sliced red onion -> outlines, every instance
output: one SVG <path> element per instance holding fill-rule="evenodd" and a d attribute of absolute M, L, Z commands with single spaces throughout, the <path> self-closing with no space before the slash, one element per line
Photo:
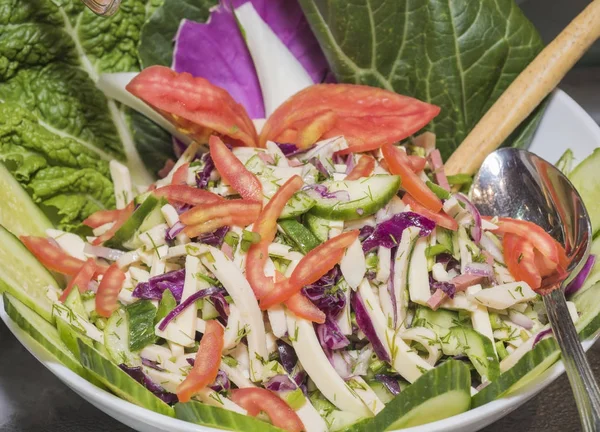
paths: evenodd
<path fill-rule="evenodd" d="M 360 329 L 371 343 L 374 351 L 380 359 L 387 362 L 391 361 L 390 357 L 375 330 L 373 324 L 362 299 L 359 293 L 353 291 L 351 299 L 352 308 L 354 309 L 358 326 Z"/>
<path fill-rule="evenodd" d="M 307 152 L 312 149 L 317 145 L 312 145 L 311 147 L 307 148 L 298 148 L 295 144 L 285 143 L 276 143 L 277 145 L 286 157 L 289 158 L 296 155 Z"/>
<path fill-rule="evenodd" d="M 115 249 L 108 248 L 103 246 L 95 246 L 85 242 L 84 249 L 84 253 L 109 260 L 110 261 L 115 261 L 122 256 L 125 252 Z"/>
<path fill-rule="evenodd" d="M 494 274 L 493 268 L 490 264 L 484 263 L 474 263 L 476 262 L 465 265 L 465 269 L 464 273 L 467 274 L 477 276 L 481 276 L 491 278 L 495 275 Z"/>
<path fill-rule="evenodd" d="M 380 382 L 385 386 L 387 390 L 395 396 L 399 394 L 401 390 L 398 381 L 394 378 L 388 375 L 380 374 L 376 374 L 375 379 Z"/>
<path fill-rule="evenodd" d="M 172 227 L 168 229 L 164 238 L 168 241 L 173 241 L 176 237 L 185 227 L 185 225 L 179 221 L 177 221 Z"/>
<path fill-rule="evenodd" d="M 264 162 L 268 164 L 274 165 L 275 163 L 273 156 L 271 154 L 263 152 L 259 152 L 258 155 L 259 158 Z"/>
<path fill-rule="evenodd" d="M 466 205 L 467 209 L 472 216 L 474 220 L 474 225 L 471 229 L 471 234 L 475 242 L 478 243 L 480 242 L 482 235 L 481 218 L 481 214 L 475 206 L 467 197 L 459 193 L 455 195 L 458 200 L 462 202 Z"/>
<path fill-rule="evenodd" d="M 264 383 L 264 387 L 269 390 L 274 392 L 287 391 L 293 391 L 297 389 L 298 385 L 287 375 L 280 374 L 274 376 Z"/>
<path fill-rule="evenodd" d="M 568 285 L 565 290 L 566 297 L 575 293 L 581 289 L 585 281 L 592 269 L 596 261 L 596 256 L 591 254 L 588 258 L 586 262 L 583 267 L 577 275 Z"/>
<path fill-rule="evenodd" d="M 552 329 L 547 329 L 540 332 L 536 335 L 532 345 L 532 349 L 533 348 L 547 335 L 552 333 Z"/>
<path fill-rule="evenodd" d="M 436 178 L 437 184 L 441 187 L 450 192 L 450 186 L 446 176 L 442 159 L 440 151 L 436 149 L 429 154 L 429 161 Z"/>
<path fill-rule="evenodd" d="M 318 158 L 319 157 L 312 157 L 308 162 L 315 166 L 315 168 L 326 178 L 330 178 L 331 174 L 323 164 Z"/>
<path fill-rule="evenodd" d="M 198 291 L 183 301 L 176 307 L 170 312 L 167 315 L 159 324 L 159 330 L 164 331 L 168 324 L 182 312 L 188 307 L 193 304 L 198 300 L 202 298 L 216 294 L 220 291 L 218 287 L 211 287 L 206 289 Z"/>
<path fill-rule="evenodd" d="M 347 175 L 351 172 L 355 165 L 354 159 L 354 155 L 353 154 L 349 154 L 346 161 L 346 166 L 347 166 L 345 174 Z"/>
<path fill-rule="evenodd" d="M 156 370 L 159 371 L 164 371 L 165 369 L 160 366 L 158 362 L 142 357 L 141 360 L 141 361 L 143 365 Z"/>
<path fill-rule="evenodd" d="M 509 313 L 509 317 L 510 321 L 517 325 L 529 330 L 534 326 L 534 323 L 530 318 L 523 314 L 517 311 L 511 310 Z"/>
<path fill-rule="evenodd" d="M 221 246 L 221 251 L 231 260 L 233 260 L 233 254 L 234 252 L 232 248 L 228 243 L 224 242 L 223 243 Z"/>

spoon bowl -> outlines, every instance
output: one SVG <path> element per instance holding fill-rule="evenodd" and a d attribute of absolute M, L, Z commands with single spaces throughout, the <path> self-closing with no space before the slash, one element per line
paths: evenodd
<path fill-rule="evenodd" d="M 484 161 L 474 180 L 470 193 L 471 201 L 483 215 L 507 217 L 532 222 L 538 225 L 564 246 L 569 261 L 566 278 L 548 277 L 543 280 L 541 290 L 549 320 L 561 350 L 584 430 L 600 431 L 600 393 L 580 343 L 566 303 L 564 289 L 584 265 L 590 250 L 592 235 L 590 220 L 582 199 L 567 177 L 550 163 L 530 152 L 520 149 L 506 148 L 492 152 Z"/>

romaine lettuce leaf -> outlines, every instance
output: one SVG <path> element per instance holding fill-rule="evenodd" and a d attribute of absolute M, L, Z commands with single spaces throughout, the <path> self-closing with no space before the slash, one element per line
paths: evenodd
<path fill-rule="evenodd" d="M 299 0 L 338 81 L 365 84 L 385 88 L 440 106 L 443 111 L 426 128 L 436 133 L 438 146 L 446 159 L 451 154 L 501 94 L 543 47 L 540 37 L 532 23 L 525 17 L 513 0 L 398 0 L 394 1 L 378 0 Z M 533 130 L 542 113 L 538 110 L 522 127 L 513 138 L 519 138 L 518 144 L 522 146 Z"/>

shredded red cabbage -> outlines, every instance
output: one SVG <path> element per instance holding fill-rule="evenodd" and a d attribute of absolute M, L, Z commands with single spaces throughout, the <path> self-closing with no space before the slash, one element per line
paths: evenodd
<path fill-rule="evenodd" d="M 295 144 L 289 143 L 276 143 L 277 145 L 285 156 L 289 158 L 309 151 L 310 150 L 316 146 L 312 145 L 311 147 L 303 149 L 298 148 Z"/>
<path fill-rule="evenodd" d="M 532 345 L 532 349 L 533 348 L 547 335 L 551 333 L 552 333 L 552 329 L 547 329 L 540 332 L 536 335 Z"/>
<path fill-rule="evenodd" d="M 219 370 L 217 374 L 217 376 L 213 384 L 212 383 L 209 387 L 213 390 L 217 392 L 221 392 L 230 390 L 231 386 L 230 381 L 227 375 L 224 371 L 220 370 Z"/>
<path fill-rule="evenodd" d="M 222 319 L 223 319 L 226 326 L 228 318 L 230 312 L 229 305 L 225 298 L 222 292 L 218 292 L 209 296 L 210 300 Z"/>
<path fill-rule="evenodd" d="M 177 403 L 178 399 L 176 395 L 165 390 L 162 387 L 155 383 L 143 372 L 142 367 L 130 367 L 124 364 L 120 364 L 119 366 L 122 370 L 147 389 L 164 402 L 171 405 Z"/>
<path fill-rule="evenodd" d="M 380 374 L 376 374 L 375 379 L 383 384 L 389 392 L 395 396 L 399 394 L 401 390 L 398 381 L 393 377 L 388 375 Z"/>
<path fill-rule="evenodd" d="M 318 157 L 312 157 L 308 162 L 312 164 L 326 179 L 330 177 L 332 175 L 331 174 L 319 159 Z"/>
<path fill-rule="evenodd" d="M 348 192 L 340 190 L 340 191 L 329 192 L 328 188 L 322 184 L 306 185 L 302 190 L 306 192 L 310 195 L 315 195 L 318 197 L 328 199 L 335 199 L 339 201 L 349 201 L 350 197 Z"/>
<path fill-rule="evenodd" d="M 351 299 L 352 307 L 356 316 L 356 321 L 360 329 L 371 343 L 374 351 L 382 361 L 390 362 L 391 361 L 390 357 L 378 336 L 375 330 L 362 299 L 359 293 L 353 292 Z"/>
<path fill-rule="evenodd" d="M 212 173 L 215 168 L 215 166 L 210 153 L 203 154 L 201 159 L 204 163 L 204 167 L 203 167 L 202 171 L 197 172 L 195 177 L 196 183 L 198 188 L 202 189 L 206 189 L 207 187 Z"/>
<path fill-rule="evenodd" d="M 203 234 L 197 238 L 200 243 L 201 243 L 220 248 L 223 243 L 224 239 L 230 228 L 228 226 L 224 226 L 212 232 Z"/>
<path fill-rule="evenodd" d="M 164 291 L 169 289 L 178 303 L 181 301 L 185 278 L 185 269 L 174 271 L 165 274 L 152 277 L 146 282 L 138 283 L 136 287 L 133 291 L 132 296 L 137 298 L 153 300 L 160 300 Z"/>
<path fill-rule="evenodd" d="M 145 358 L 142 357 L 141 360 L 143 365 L 156 370 L 159 371 L 164 371 L 165 369 L 161 367 L 158 363 L 158 362 Z"/>
<path fill-rule="evenodd" d="M 193 294 L 168 313 L 164 319 L 160 322 L 159 326 L 159 330 L 164 331 L 168 324 L 182 312 L 188 307 L 196 302 L 197 300 L 214 295 L 220 292 L 219 288 L 214 286 L 209 288 L 199 291 Z"/>
<path fill-rule="evenodd" d="M 336 350 L 344 348 L 350 344 L 350 342 L 342 332 L 336 322 L 328 318 L 323 324 L 316 325 L 317 335 L 319 339 L 321 346 L 325 347 L 331 350 Z"/>
<path fill-rule="evenodd" d="M 390 219 L 377 225 L 373 232 L 362 242 L 363 251 L 366 253 L 379 246 L 390 248 L 396 247 L 401 238 L 403 231 L 410 226 L 414 226 L 420 228 L 420 236 L 429 236 L 435 227 L 435 222 L 416 213 L 410 212 L 404 212 L 393 215 Z"/>
<path fill-rule="evenodd" d="M 575 278 L 569 283 L 565 290 L 565 295 L 568 296 L 573 294 L 580 290 L 591 271 L 596 261 L 596 256 L 591 254 L 582 268 Z"/>
<path fill-rule="evenodd" d="M 280 374 L 274 376 L 264 383 L 264 387 L 269 390 L 274 392 L 285 391 L 292 391 L 297 389 L 298 385 L 287 375 Z"/>
<path fill-rule="evenodd" d="M 457 199 L 465 204 L 467 209 L 472 216 L 474 220 L 474 224 L 471 230 L 471 235 L 476 243 L 480 242 L 482 235 L 482 225 L 481 214 L 475 206 L 467 197 L 459 193 L 455 195 Z"/>
<path fill-rule="evenodd" d="M 429 277 L 430 291 L 432 295 L 439 289 L 445 293 L 449 297 L 453 299 L 456 293 L 456 287 L 454 284 L 447 282 L 439 282 L 434 280 L 430 273 Z"/>
<path fill-rule="evenodd" d="M 310 300 L 331 319 L 336 318 L 343 309 L 346 303 L 345 295 L 342 289 L 335 288 L 341 277 L 339 266 L 336 266 L 315 283 L 305 286 L 302 290 L 303 294 Z"/>
<path fill-rule="evenodd" d="M 185 227 L 185 225 L 179 221 L 178 221 L 168 230 L 167 231 L 165 235 L 165 238 L 167 242 L 172 242 L 176 237 Z"/>

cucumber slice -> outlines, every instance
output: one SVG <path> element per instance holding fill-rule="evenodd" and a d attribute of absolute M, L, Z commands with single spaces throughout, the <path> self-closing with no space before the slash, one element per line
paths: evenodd
<path fill-rule="evenodd" d="M 48 270 L 44 268 L 19 240 L 2 226 L 0 226 L 0 293 L 7 292 L 16 298 L 49 322 L 53 322 L 52 310 L 53 305 L 47 294 L 48 289 L 59 289 L 59 285 Z"/>
<path fill-rule="evenodd" d="M 75 286 L 71 291 L 65 300 L 63 304 L 71 310 L 82 317 L 89 319 L 89 315 L 88 312 L 84 306 L 78 287 Z"/>
<path fill-rule="evenodd" d="M 494 381 L 499 377 L 500 373 L 499 362 L 495 353 L 492 341 L 490 339 L 471 328 L 461 326 L 457 326 L 450 329 L 450 338 L 456 338 L 462 350 L 467 356 L 477 371 L 481 376 L 483 381 Z"/>
<path fill-rule="evenodd" d="M 438 337 L 442 346 L 442 350 L 445 355 L 459 355 L 462 351 L 457 338 L 450 337 L 450 328 L 457 326 L 460 322 L 457 312 L 443 309 L 439 309 L 435 311 L 423 306 L 418 306 L 415 312 L 413 327 L 423 327 L 428 328 L 434 331 Z"/>
<path fill-rule="evenodd" d="M 470 389 L 470 372 L 467 364 L 454 360 L 449 360 L 439 366 L 425 373 L 387 404 L 385 408 L 373 418 L 357 424 L 348 430 L 359 432 L 381 431 L 411 427 L 433 422 L 459 414 L 468 410 L 471 404 Z"/>
<path fill-rule="evenodd" d="M 174 418 L 174 411 L 172 407 L 165 403 L 144 387 L 113 363 L 98 350 L 89 344 L 75 332 L 74 335 L 77 339 L 78 349 L 82 365 L 88 370 L 109 389 L 119 397 L 137 405 Z"/>
<path fill-rule="evenodd" d="M 270 424 L 253 417 L 240 414 L 226 409 L 191 401 L 187 403 L 179 403 L 174 406 L 175 415 L 179 419 L 204 426 L 233 431 L 282 432 L 282 429 L 276 427 Z"/>
<path fill-rule="evenodd" d="M 328 188 L 329 192 L 343 191 L 348 193 L 349 197 L 349 201 L 341 201 L 336 198 L 332 199 L 324 198 L 316 198 L 316 203 L 309 212 L 315 215 L 326 219 L 335 220 L 350 220 L 359 219 L 373 214 L 386 205 L 397 192 L 400 186 L 400 177 L 389 175 L 375 175 L 365 179 L 348 181 L 331 181 L 322 183 Z"/>
<path fill-rule="evenodd" d="M 279 221 L 279 226 L 284 232 L 294 245 L 295 244 L 302 253 L 306 254 L 313 249 L 322 243 L 310 230 L 300 223 L 293 219 Z"/>
<path fill-rule="evenodd" d="M 598 237 L 592 241 L 590 253 L 596 256 L 596 262 L 592 268 L 580 290 L 573 294 L 569 300 L 574 301 L 579 297 L 583 295 L 586 290 L 595 285 L 600 281 L 600 237 Z"/>
<path fill-rule="evenodd" d="M 550 338 L 540 341 L 531 351 L 527 353 L 511 368 L 505 372 L 495 381 L 491 383 L 475 395 L 473 397 L 472 402 L 474 408 L 506 395 L 526 384 L 550 367 L 560 356 L 560 352 L 557 344 L 554 338 Z"/>
<path fill-rule="evenodd" d="M 132 351 L 139 351 L 149 344 L 155 343 L 157 338 L 155 334 L 154 326 L 154 322 L 157 313 L 157 309 L 150 300 L 140 300 L 129 305 L 125 309 L 128 323 L 129 333 L 129 349 Z"/>
<path fill-rule="evenodd" d="M 597 174 L 598 166 L 600 166 L 600 148 L 596 148 L 593 153 L 580 163 L 571 173 L 569 178 L 581 196 L 587 209 L 592 225 L 592 230 L 595 235 L 600 229 L 600 176 Z"/>
<path fill-rule="evenodd" d="M 162 198 L 158 198 L 151 193 L 138 208 L 133 213 L 129 219 L 120 227 L 112 238 L 105 242 L 106 247 L 124 250 L 132 250 L 141 246 L 142 244 L 138 236 L 143 232 L 164 221 L 161 211 L 162 206 L 168 202 Z"/>
<path fill-rule="evenodd" d="M 21 328 L 55 357 L 61 363 L 82 377 L 88 379 L 88 374 L 79 361 L 73 354 L 61 339 L 57 329 L 13 296 L 5 292 L 3 296 L 4 304 L 4 308 L 9 317 Z"/>
<path fill-rule="evenodd" d="M 300 191 L 293 195 L 293 196 L 287 203 L 283 209 L 279 219 L 283 219 L 294 218 L 306 213 L 315 205 L 316 201 L 304 192 Z"/>
<path fill-rule="evenodd" d="M 581 340 L 586 339 L 595 334 L 600 327 L 600 302 L 599 298 L 600 292 L 600 283 L 597 283 L 580 294 L 572 299 L 576 306 L 580 316 L 575 325 Z"/>
<path fill-rule="evenodd" d="M 130 349 L 130 332 L 128 316 L 124 309 L 120 308 L 111 315 L 107 322 L 104 332 L 104 344 L 112 360 L 117 364 L 125 364 L 129 366 L 141 366 L 141 360 L 138 354 L 133 353 Z"/>
<path fill-rule="evenodd" d="M 0 222 L 5 228 L 16 236 L 25 235 L 45 236 L 46 229 L 53 228 L 52 224 L 50 221 L 21 186 L 13 177 L 5 166 L 0 162 Z"/>
<path fill-rule="evenodd" d="M 309 229 L 320 242 L 324 242 L 328 240 L 329 230 L 330 230 L 329 221 L 326 219 L 321 218 L 312 214 L 306 214 L 304 219 Z"/>

